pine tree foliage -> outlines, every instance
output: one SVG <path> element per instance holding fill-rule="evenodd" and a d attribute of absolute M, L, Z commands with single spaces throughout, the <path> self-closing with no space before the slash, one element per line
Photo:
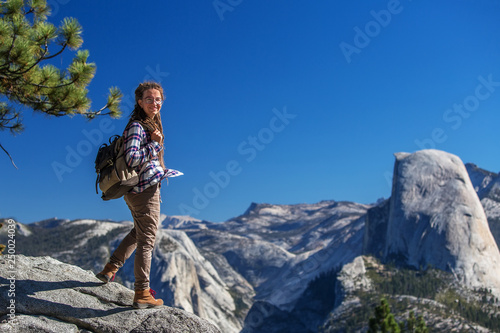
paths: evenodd
<path fill-rule="evenodd" d="M 400 327 L 391 311 L 388 303 L 386 299 L 382 298 L 379 305 L 374 309 L 375 317 L 371 317 L 369 321 L 369 333 L 376 333 L 380 332 L 385 333 L 391 332 L 392 333 L 400 333 Z"/>
<path fill-rule="evenodd" d="M 402 332 L 421 333 L 428 333 L 428 329 L 424 320 L 420 315 L 416 319 L 414 312 L 410 311 L 406 322 L 397 322 L 394 316 L 391 312 L 388 301 L 384 298 L 382 298 L 379 305 L 374 310 L 374 317 L 369 318 L 369 326 L 368 333 L 376 333 L 380 332 L 385 333 L 398 333 Z"/>
<path fill-rule="evenodd" d="M 89 54 L 88 50 L 78 50 L 83 43 L 82 28 L 75 18 L 65 18 L 58 27 L 47 21 L 50 11 L 45 0 L 0 0 L 0 130 L 8 129 L 14 134 L 22 131 L 22 109 L 27 108 L 53 116 L 62 116 L 79 114 L 91 119 L 99 115 L 109 115 L 117 118 L 120 114 L 119 105 L 122 95 L 117 87 L 110 87 L 106 105 L 95 111 L 90 110 L 91 102 L 87 96 L 88 92 L 87 87 L 93 78 L 96 68 L 94 63 L 88 62 Z M 66 69 L 62 70 L 51 64 L 50 60 L 69 50 L 76 52 L 72 61 Z"/>
<path fill-rule="evenodd" d="M 422 316 L 420 314 L 416 319 L 415 316 L 414 311 L 410 311 L 409 314 L 408 319 L 405 324 L 405 322 L 401 322 L 399 323 L 400 329 L 401 332 L 420 333 L 428 333 L 428 329 L 424 320 Z"/>

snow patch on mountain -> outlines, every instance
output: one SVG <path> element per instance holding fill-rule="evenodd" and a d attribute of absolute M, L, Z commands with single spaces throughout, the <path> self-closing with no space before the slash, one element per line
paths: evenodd
<path fill-rule="evenodd" d="M 201 220 L 187 216 L 167 216 L 162 214 L 161 222 L 162 228 L 175 229 L 198 228 L 206 228 L 205 224 Z"/>
<path fill-rule="evenodd" d="M 82 219 L 80 220 L 75 220 L 67 223 L 67 225 L 78 226 L 86 225 L 89 229 L 78 237 L 82 240 L 78 243 L 77 247 L 81 247 L 85 245 L 91 238 L 105 236 L 114 229 L 121 228 L 125 226 L 129 226 L 132 228 L 134 222 L 126 221 L 120 223 L 114 222 L 101 221 L 89 219 Z"/>
<path fill-rule="evenodd" d="M 498 202 L 488 198 L 482 198 L 481 202 L 484 208 L 487 213 L 488 219 L 499 219 L 500 217 L 500 206 Z"/>

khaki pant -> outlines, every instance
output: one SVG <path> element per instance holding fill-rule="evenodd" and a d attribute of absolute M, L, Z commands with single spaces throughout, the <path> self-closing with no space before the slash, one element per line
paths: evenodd
<path fill-rule="evenodd" d="M 149 289 L 149 280 L 151 264 L 152 252 L 155 243 L 156 235 L 160 219 L 160 186 L 157 184 L 146 189 L 140 193 L 129 193 L 125 195 L 125 200 L 132 214 L 134 222 L 134 227 L 122 241 L 111 257 L 109 262 L 117 267 L 122 267 L 125 262 L 132 254 L 136 249 L 134 264 L 135 285 L 135 290 L 140 290 Z"/>

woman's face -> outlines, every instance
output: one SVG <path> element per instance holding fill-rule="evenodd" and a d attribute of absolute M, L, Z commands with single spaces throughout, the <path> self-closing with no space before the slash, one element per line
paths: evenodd
<path fill-rule="evenodd" d="M 149 89 L 144 92 L 142 98 L 138 102 L 139 104 L 145 112 L 148 117 L 152 118 L 160 112 L 162 102 L 163 102 L 160 91 L 156 89 Z"/>

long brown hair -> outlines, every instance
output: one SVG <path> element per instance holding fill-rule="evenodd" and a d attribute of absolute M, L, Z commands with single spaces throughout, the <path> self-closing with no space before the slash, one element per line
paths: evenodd
<path fill-rule="evenodd" d="M 161 119 L 161 112 L 159 112 L 152 118 L 148 117 L 146 113 L 143 109 L 139 104 L 138 101 L 141 100 L 145 91 L 150 89 L 154 89 L 160 91 L 161 99 L 164 100 L 164 95 L 162 86 L 158 82 L 148 81 L 143 83 L 139 84 L 135 91 L 135 105 L 130 117 L 129 124 L 134 121 L 140 121 L 145 124 L 149 130 L 153 129 L 154 130 L 158 129 L 164 138 L 162 122 Z M 158 159 L 160 164 L 165 171 L 166 172 L 164 161 L 164 150 L 159 151 Z M 162 142 L 160 144 L 164 143 L 162 138 Z"/>

